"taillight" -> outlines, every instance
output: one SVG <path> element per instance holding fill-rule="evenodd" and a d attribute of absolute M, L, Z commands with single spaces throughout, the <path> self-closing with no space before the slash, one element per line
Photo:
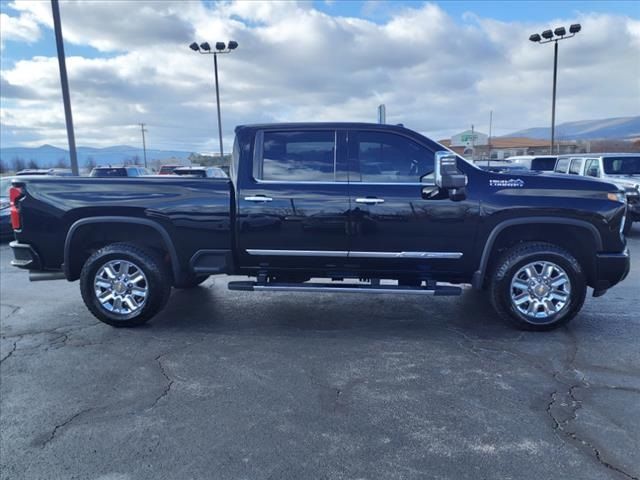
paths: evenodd
<path fill-rule="evenodd" d="M 18 208 L 16 203 L 20 198 L 24 196 L 24 192 L 22 188 L 13 186 L 9 188 L 10 211 L 11 223 L 13 230 L 19 230 L 21 227 L 21 220 Z"/>

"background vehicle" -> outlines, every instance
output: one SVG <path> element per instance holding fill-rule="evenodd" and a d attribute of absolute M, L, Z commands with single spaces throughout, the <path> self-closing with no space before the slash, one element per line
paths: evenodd
<path fill-rule="evenodd" d="M 103 166 L 93 168 L 90 174 L 90 177 L 136 177 L 150 175 L 150 172 L 146 168 L 137 166 L 121 166 L 119 167 Z"/>
<path fill-rule="evenodd" d="M 216 167 L 193 166 L 191 167 L 180 167 L 173 170 L 173 173 L 177 175 L 191 175 L 196 177 L 207 178 L 228 178 L 227 174 L 220 168 Z"/>
<path fill-rule="evenodd" d="M 182 165 L 162 165 L 158 173 L 160 175 L 172 175 L 175 169 L 180 167 Z"/>
<path fill-rule="evenodd" d="M 11 186 L 12 177 L 2 177 L 0 180 L 0 240 L 5 240 L 13 237 L 13 231 L 11 227 L 10 210 L 9 189 Z"/>
<path fill-rule="evenodd" d="M 462 289 L 449 284 L 471 284 L 478 289 L 488 289 L 495 311 L 521 328 L 545 331 L 568 322 L 581 309 L 589 285 L 597 297 L 626 277 L 631 261 L 621 229 L 626 207 L 623 193 L 614 185 L 599 180 L 521 173 L 510 175 L 483 171 L 423 136 L 400 126 L 353 123 L 308 123 L 237 126 L 229 179 L 206 180 L 190 176 L 163 176 L 132 178 L 63 178 L 25 177 L 14 181 L 11 191 L 15 223 L 14 265 L 29 270 L 32 279 L 66 278 L 79 281 L 83 301 L 97 318 L 116 327 L 142 324 L 163 308 L 173 287 L 194 287 L 213 274 L 247 275 L 256 281 L 229 281 L 229 289 L 250 291 L 398 293 L 420 295 L 459 295 Z M 307 281 L 313 278 L 332 279 L 321 283 Z"/>
<path fill-rule="evenodd" d="M 552 172 L 554 170 L 558 156 L 552 155 L 528 155 L 526 156 L 514 156 L 507 159 L 514 164 L 523 166 L 529 170 L 534 171 Z"/>
<path fill-rule="evenodd" d="M 586 154 L 561 157 L 563 173 L 592 177 L 608 181 L 624 189 L 628 206 L 624 232 L 628 234 L 634 221 L 640 221 L 640 154 L 626 153 L 598 153 L 594 154 Z"/>
<path fill-rule="evenodd" d="M 72 176 L 72 173 L 70 169 L 54 168 L 48 169 L 25 169 L 20 171 L 15 174 L 16 176 L 37 175 L 42 175 L 65 176 Z"/>

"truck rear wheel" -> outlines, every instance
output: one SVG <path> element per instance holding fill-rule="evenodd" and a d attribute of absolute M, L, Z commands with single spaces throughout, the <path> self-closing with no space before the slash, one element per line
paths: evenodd
<path fill-rule="evenodd" d="M 569 252 L 555 245 L 541 242 L 530 242 L 518 245 L 507 251 L 497 263 L 490 285 L 490 293 L 492 304 L 499 315 L 522 329 L 540 331 L 554 329 L 569 322 L 580 310 L 584 302 L 586 294 L 586 280 L 579 263 Z"/>
<path fill-rule="evenodd" d="M 128 243 L 115 243 L 102 248 L 91 255 L 82 268 L 80 279 L 80 286 L 82 297 L 86 306 L 96 318 L 114 327 L 130 327 L 144 324 L 165 306 L 169 298 L 171 290 L 171 282 L 168 270 L 160 256 L 149 250 Z"/>

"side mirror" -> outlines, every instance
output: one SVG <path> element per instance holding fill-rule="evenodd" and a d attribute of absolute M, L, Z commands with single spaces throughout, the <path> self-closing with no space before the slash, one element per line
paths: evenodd
<path fill-rule="evenodd" d="M 435 183 L 439 188 L 448 190 L 451 189 L 459 189 L 465 187 L 467 183 L 467 179 L 466 175 L 457 169 L 457 158 L 455 154 L 447 151 L 440 151 L 435 153 L 435 169 L 434 171 Z"/>

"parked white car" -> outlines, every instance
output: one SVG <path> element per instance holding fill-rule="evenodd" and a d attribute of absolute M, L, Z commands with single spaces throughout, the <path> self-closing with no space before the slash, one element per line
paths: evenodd
<path fill-rule="evenodd" d="M 640 221 L 640 153 L 597 153 L 595 154 L 588 154 L 568 155 L 559 157 L 555 169 L 555 173 L 565 173 L 599 178 L 615 184 L 624 189 L 626 195 L 628 207 L 626 221 L 624 228 L 625 234 L 630 230 L 633 222 Z"/>

